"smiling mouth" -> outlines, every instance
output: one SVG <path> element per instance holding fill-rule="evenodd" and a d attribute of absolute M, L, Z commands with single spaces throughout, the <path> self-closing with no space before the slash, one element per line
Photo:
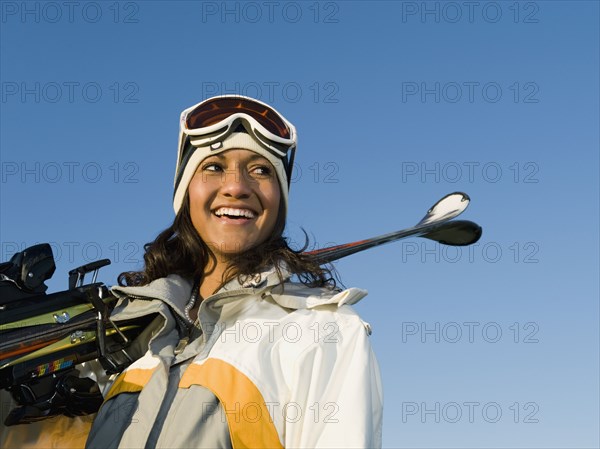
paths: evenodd
<path fill-rule="evenodd" d="M 255 218 L 257 214 L 253 211 L 248 209 L 230 208 L 222 207 L 217 209 L 213 212 L 217 217 L 243 221 Z"/>

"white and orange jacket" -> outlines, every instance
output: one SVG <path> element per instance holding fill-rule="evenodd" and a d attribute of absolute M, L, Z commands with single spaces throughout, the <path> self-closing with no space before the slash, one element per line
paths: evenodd
<path fill-rule="evenodd" d="M 382 389 L 378 365 L 369 341 L 370 327 L 359 318 L 351 306 L 367 294 L 364 290 L 353 288 L 340 292 L 322 288 L 314 289 L 287 281 L 282 285 L 273 269 L 241 285 L 235 280 L 201 303 L 198 324 L 193 327 L 184 310 L 191 296 L 192 284 L 175 274 L 141 287 L 114 287 L 113 291 L 120 299 L 111 318 L 116 321 L 149 315 L 156 316 L 133 348 L 143 355 L 116 378 L 105 395 L 105 401 L 95 419 L 87 440 L 86 448 L 296 448 L 381 448 Z"/>

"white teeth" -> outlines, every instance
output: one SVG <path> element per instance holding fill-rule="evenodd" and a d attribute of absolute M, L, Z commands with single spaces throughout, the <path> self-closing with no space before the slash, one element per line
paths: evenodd
<path fill-rule="evenodd" d="M 250 218 L 254 218 L 255 214 L 251 210 L 243 209 L 238 209 L 221 207 L 214 212 L 216 216 L 221 216 L 225 215 L 232 216 L 236 216 Z"/>

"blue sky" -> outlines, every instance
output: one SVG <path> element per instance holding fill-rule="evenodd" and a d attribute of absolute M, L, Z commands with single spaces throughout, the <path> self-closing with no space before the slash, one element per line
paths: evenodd
<path fill-rule="evenodd" d="M 415 238 L 350 257 L 335 264 L 345 285 L 365 288 L 371 294 L 355 307 L 374 329 L 372 340 L 381 366 L 385 392 L 384 447 L 584 448 L 599 446 L 599 35 L 599 2 L 192 2 L 0 2 L 0 147 L 1 151 L 0 232 L 2 261 L 16 250 L 38 242 L 52 242 L 58 269 L 50 284 L 52 291 L 67 287 L 67 270 L 103 256 L 114 260 L 99 278 L 113 285 L 119 272 L 140 268 L 144 245 L 173 220 L 171 201 L 179 111 L 209 96 L 227 93 L 247 94 L 271 103 L 295 124 L 300 134 L 296 173 L 291 189 L 288 236 L 300 242 L 304 228 L 316 246 L 347 242 L 404 228 L 416 223 L 436 200 L 453 191 L 466 191 L 473 201 L 463 217 L 480 223 L 485 231 L 479 245 L 458 250 Z"/>

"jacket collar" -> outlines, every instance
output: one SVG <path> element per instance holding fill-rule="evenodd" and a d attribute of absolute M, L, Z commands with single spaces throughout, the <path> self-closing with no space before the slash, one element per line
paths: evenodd
<path fill-rule="evenodd" d="M 181 316 L 185 316 L 185 308 L 190 300 L 193 286 L 193 281 L 172 273 L 166 277 L 157 279 L 146 285 L 140 286 L 113 286 L 111 290 L 118 298 L 123 299 L 127 297 L 132 299 L 159 300 L 169 306 Z M 239 282 L 237 277 L 228 282 L 214 294 L 207 298 L 202 302 L 207 303 L 245 291 L 254 292 L 275 286 L 281 283 L 276 268 L 272 267 L 249 277 Z M 286 268 L 281 268 L 283 282 L 292 276 Z"/>

